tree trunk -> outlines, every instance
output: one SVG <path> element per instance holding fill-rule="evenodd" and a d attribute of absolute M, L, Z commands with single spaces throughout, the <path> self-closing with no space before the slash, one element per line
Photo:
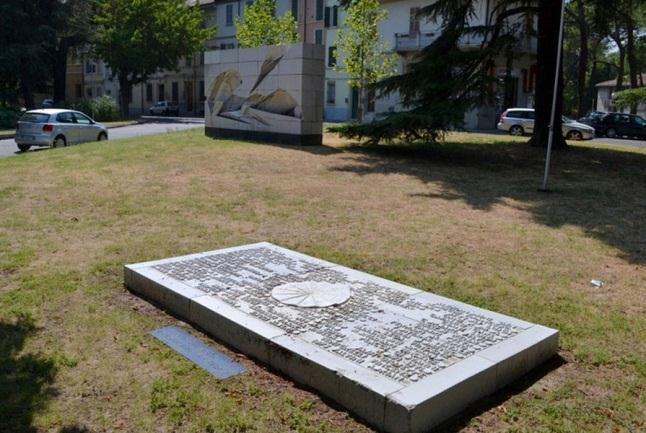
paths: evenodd
<path fill-rule="evenodd" d="M 538 25 L 538 38 L 536 96 L 535 123 L 534 132 L 529 144 L 534 146 L 547 147 L 549 134 L 556 68 L 561 5 L 561 0 L 541 0 L 539 4 Z M 556 109 L 554 125 L 554 134 L 553 149 L 568 147 L 562 133 L 562 124 L 563 66 L 561 61 L 561 67 L 558 73 L 559 83 L 557 94 Z"/>
<path fill-rule="evenodd" d="M 587 79 L 587 73 L 589 61 L 589 29 L 586 21 L 584 4 L 583 0 L 578 0 L 577 5 L 577 11 L 580 37 L 579 41 L 580 51 L 578 69 L 578 81 L 577 86 L 578 100 L 577 111 L 578 117 L 583 117 L 589 109 L 586 103 Z"/>
<path fill-rule="evenodd" d="M 60 42 L 59 46 L 55 53 L 53 68 L 53 85 L 54 89 L 53 98 L 55 106 L 59 106 L 66 100 L 66 84 L 67 62 L 67 58 L 69 50 L 67 41 L 63 38 Z"/>
<path fill-rule="evenodd" d="M 132 90 L 133 84 L 127 78 L 121 77 L 119 78 L 120 90 L 119 88 L 120 101 L 120 105 L 122 117 L 125 118 L 129 116 L 129 105 L 131 101 L 132 97 Z"/>
<path fill-rule="evenodd" d="M 32 89 L 30 84 L 24 80 L 20 80 L 20 88 L 23 98 L 25 107 L 28 109 L 32 109 L 35 108 L 34 100 L 33 95 Z"/>
<path fill-rule="evenodd" d="M 362 124 L 364 121 L 364 117 L 366 110 L 365 98 L 364 94 L 366 93 L 365 91 L 365 87 L 361 85 L 358 89 L 358 98 L 357 117 L 358 123 Z"/>
<path fill-rule="evenodd" d="M 611 35 L 611 37 L 617 46 L 618 50 L 617 81 L 616 80 L 615 92 L 621 91 L 623 88 L 623 84 L 625 68 L 625 63 L 626 51 L 621 38 L 619 26 L 616 27 L 615 33 Z"/>
<path fill-rule="evenodd" d="M 637 88 L 639 85 L 638 80 L 638 76 L 641 72 L 638 66 L 638 61 L 636 56 L 635 39 L 635 23 L 631 16 L 626 16 L 626 28 L 627 34 L 626 53 L 629 70 L 630 88 Z M 633 104 L 630 108 L 631 114 L 636 114 L 638 106 L 637 104 Z M 632 12 L 632 2 L 630 2 L 628 6 Z"/>

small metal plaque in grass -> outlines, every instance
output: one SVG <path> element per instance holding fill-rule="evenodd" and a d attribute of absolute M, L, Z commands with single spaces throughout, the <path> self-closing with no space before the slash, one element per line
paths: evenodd
<path fill-rule="evenodd" d="M 207 345 L 187 332 L 175 326 L 167 326 L 150 332 L 150 334 L 202 368 L 214 376 L 220 379 L 225 379 L 246 371 L 244 366 L 218 351 Z"/>

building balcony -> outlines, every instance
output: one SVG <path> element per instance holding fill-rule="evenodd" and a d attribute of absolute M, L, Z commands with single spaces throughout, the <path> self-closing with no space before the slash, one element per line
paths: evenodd
<path fill-rule="evenodd" d="M 395 51 L 400 52 L 407 52 L 419 50 L 429 45 L 436 39 L 436 33 L 429 33 L 417 32 L 415 33 L 407 34 L 401 33 L 395 33 Z"/>
<path fill-rule="evenodd" d="M 417 32 L 411 34 L 395 33 L 395 46 L 394 50 L 397 52 L 411 52 L 420 50 L 431 44 L 438 36 L 438 34 L 429 32 Z M 514 47 L 516 52 L 523 53 L 536 53 L 537 49 L 537 41 L 536 37 L 527 37 L 518 41 Z M 466 50 L 473 50 L 478 49 L 482 46 L 483 39 L 483 35 L 466 35 L 460 41 L 460 46 Z"/>

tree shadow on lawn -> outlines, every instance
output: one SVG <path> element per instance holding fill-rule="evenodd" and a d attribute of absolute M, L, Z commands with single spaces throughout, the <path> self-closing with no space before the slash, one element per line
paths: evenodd
<path fill-rule="evenodd" d="M 539 192 L 543 177 L 545 150 L 518 143 L 499 142 L 483 144 L 447 143 L 433 145 L 353 146 L 347 147 L 349 163 L 335 166 L 332 170 L 362 175 L 385 174 L 404 174 L 441 188 L 440 192 L 411 192 L 411 196 L 460 200 L 477 209 L 487 210 L 498 204 L 513 206 L 503 201 L 510 198 L 519 203 L 518 207 L 531 213 L 536 222 L 555 228 L 567 225 L 579 226 L 589 235 L 621 251 L 623 258 L 633 263 L 646 263 L 646 154 L 611 149 L 576 146 L 553 154 L 549 193 Z"/>
<path fill-rule="evenodd" d="M 38 330 L 29 316 L 20 316 L 13 324 L 0 320 L 0 431 L 16 433 L 30 433 L 38 431 L 32 424 L 34 415 L 45 407 L 49 399 L 56 394 L 56 389 L 52 386 L 57 372 L 55 360 L 37 354 L 21 353 L 27 339 Z"/>

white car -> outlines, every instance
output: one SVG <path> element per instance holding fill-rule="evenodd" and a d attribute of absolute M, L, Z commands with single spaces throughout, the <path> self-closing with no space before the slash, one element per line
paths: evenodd
<path fill-rule="evenodd" d="M 535 115 L 535 110 L 526 108 L 511 108 L 502 113 L 497 128 L 501 130 L 509 132 L 512 136 L 522 136 L 526 134 L 532 134 L 534 129 Z M 569 140 L 584 140 L 593 139 L 595 135 L 595 131 L 593 127 L 575 121 L 564 116 L 562 117 L 562 133 L 565 138 Z"/>
<path fill-rule="evenodd" d="M 28 111 L 18 120 L 15 141 L 20 151 L 27 151 L 31 146 L 46 147 L 61 147 L 82 142 L 108 140 L 108 130 L 104 125 L 96 122 L 88 116 L 78 111 L 62 109 L 39 109 Z"/>

